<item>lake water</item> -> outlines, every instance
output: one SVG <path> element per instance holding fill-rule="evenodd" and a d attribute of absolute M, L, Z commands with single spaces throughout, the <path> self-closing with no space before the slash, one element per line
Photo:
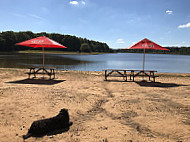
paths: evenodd
<path fill-rule="evenodd" d="M 111 54 L 89 55 L 73 55 L 51 54 L 46 54 L 45 57 L 45 66 L 48 67 L 54 67 L 60 70 L 71 70 L 94 71 L 100 71 L 103 69 L 142 69 L 143 59 L 143 54 L 139 53 L 116 53 L 115 54 Z M 163 72 L 163 73 L 167 72 L 178 73 L 190 73 L 190 56 L 188 55 L 178 55 L 156 54 L 146 54 L 145 61 L 145 69 L 157 70 L 159 72 Z M 37 67 L 43 66 L 42 65 L 42 54 L 38 54 L 16 53 L 0 53 L 0 68 L 27 68 L 32 66 Z"/>

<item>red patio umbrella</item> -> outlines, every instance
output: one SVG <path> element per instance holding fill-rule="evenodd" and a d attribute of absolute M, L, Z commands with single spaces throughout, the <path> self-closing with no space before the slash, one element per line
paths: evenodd
<path fill-rule="evenodd" d="M 146 38 L 142 40 L 131 46 L 127 48 L 124 49 L 144 49 L 143 64 L 143 69 L 144 71 L 145 57 L 145 49 L 160 50 L 170 50 L 168 49 L 163 47 L 153 42 Z"/>
<path fill-rule="evenodd" d="M 41 47 L 42 48 L 43 56 L 43 69 L 44 67 L 44 48 L 68 48 L 64 46 L 51 39 L 48 39 L 50 38 L 44 36 L 40 36 L 40 37 L 35 38 L 25 41 L 18 43 L 16 43 L 16 45 L 27 46 L 37 48 Z"/>

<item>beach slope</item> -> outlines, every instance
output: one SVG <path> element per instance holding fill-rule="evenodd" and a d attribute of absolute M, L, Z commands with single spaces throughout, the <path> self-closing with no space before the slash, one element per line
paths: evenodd
<path fill-rule="evenodd" d="M 190 142 L 190 74 L 160 74 L 155 83 L 143 82 L 140 79 L 136 82 L 125 82 L 120 78 L 108 78 L 108 81 L 104 81 L 104 72 L 67 71 L 57 71 L 55 80 L 48 81 L 38 80 L 28 80 L 24 69 L 0 69 L 0 141 L 5 142 L 9 141 L 16 142 L 22 141 L 22 135 L 26 134 L 32 122 L 36 120 L 47 118 L 57 115 L 62 108 L 66 108 L 69 110 L 70 118 L 73 124 L 68 131 L 57 135 L 40 137 L 38 138 L 32 137 L 26 140 L 29 142 L 52 142 L 50 141 L 60 142 L 64 141 L 71 142 L 158 142 L 175 142 L 179 141 L 186 142 Z"/>

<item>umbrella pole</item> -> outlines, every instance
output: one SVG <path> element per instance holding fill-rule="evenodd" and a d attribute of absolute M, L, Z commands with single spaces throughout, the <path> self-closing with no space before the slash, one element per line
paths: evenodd
<path fill-rule="evenodd" d="M 143 73 L 144 73 L 145 61 L 145 49 L 144 47 L 144 51 L 143 60 Z M 144 75 L 142 79 L 143 81 L 144 79 Z"/>
<path fill-rule="evenodd" d="M 43 56 L 43 79 L 44 77 L 44 44 L 42 47 L 42 51 L 43 53 L 42 52 Z"/>
<path fill-rule="evenodd" d="M 143 70 L 144 72 L 145 62 L 145 49 L 144 47 L 144 51 L 143 60 Z"/>
<path fill-rule="evenodd" d="M 42 52 L 43 55 L 43 69 L 44 67 L 44 46 L 43 45 L 42 50 L 43 54 Z"/>

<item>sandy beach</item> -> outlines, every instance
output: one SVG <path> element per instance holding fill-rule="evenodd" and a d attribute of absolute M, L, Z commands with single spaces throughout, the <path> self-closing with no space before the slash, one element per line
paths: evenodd
<path fill-rule="evenodd" d="M 104 81 L 104 72 L 67 71 L 57 71 L 55 80 L 48 81 L 38 80 L 27 80 L 26 69 L 6 69 L 0 68 L 0 142 L 23 142 L 22 135 L 26 134 L 32 122 L 36 120 L 52 117 L 58 114 L 61 108 L 66 108 L 69 110 L 70 118 L 73 124 L 68 131 L 60 134 L 50 136 L 46 136 L 38 138 L 32 137 L 24 141 L 30 142 L 86 142 L 190 142 L 190 74 L 170 74 L 172 73 L 159 74 L 160 77 L 156 79 L 157 83 L 141 82 L 140 79 L 135 82 L 125 82 L 120 78 L 108 78 L 108 81 Z"/>

